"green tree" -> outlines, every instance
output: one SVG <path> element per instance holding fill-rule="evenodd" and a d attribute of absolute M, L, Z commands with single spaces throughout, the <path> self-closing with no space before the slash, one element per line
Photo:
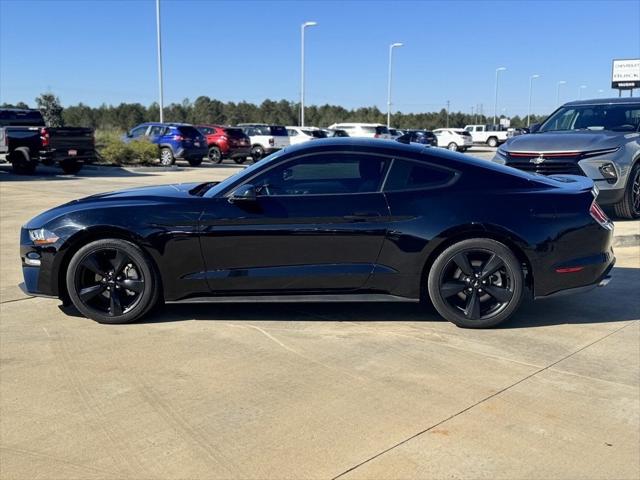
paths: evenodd
<path fill-rule="evenodd" d="M 47 125 L 51 127 L 60 127 L 64 125 L 63 113 L 63 109 L 57 96 L 56 96 L 51 92 L 45 92 L 35 99 L 38 109 L 41 111 Z"/>

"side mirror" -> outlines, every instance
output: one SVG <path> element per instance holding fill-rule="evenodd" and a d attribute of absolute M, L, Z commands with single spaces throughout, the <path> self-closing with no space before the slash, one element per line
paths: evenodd
<path fill-rule="evenodd" d="M 531 125 L 530 125 L 529 129 L 528 127 L 529 133 L 536 133 L 539 129 L 541 125 L 540 123 L 535 123 Z"/>
<path fill-rule="evenodd" d="M 251 202 L 255 202 L 257 198 L 256 189 L 254 185 L 250 184 L 244 184 L 233 191 L 229 198 L 229 202 L 232 203 Z"/>
<path fill-rule="evenodd" d="M 131 132 L 132 131 L 128 131 L 126 134 L 127 139 L 128 138 L 132 138 L 133 136 Z"/>

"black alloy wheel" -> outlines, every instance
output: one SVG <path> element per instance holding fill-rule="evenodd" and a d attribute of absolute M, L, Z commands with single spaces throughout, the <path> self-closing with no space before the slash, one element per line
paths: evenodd
<path fill-rule="evenodd" d="M 124 240 L 110 239 L 93 242 L 80 249 L 71 260 L 67 273 L 67 289 L 72 302 L 82 314 L 101 323 L 126 323 L 136 320 L 146 313 L 158 300 L 158 284 L 157 275 L 144 254 L 137 246 Z"/>
<path fill-rule="evenodd" d="M 260 161 L 258 160 L 262 159 L 265 153 L 263 148 L 259 145 L 257 145 L 251 148 L 251 156 L 253 160 L 254 163 Z"/>
<path fill-rule="evenodd" d="M 497 241 L 489 239 L 471 239 L 454 244 L 443 252 L 436 260 L 429 274 L 428 283 L 429 294 L 437 311 L 445 318 L 462 327 L 481 328 L 495 325 L 507 319 L 517 308 L 523 296 L 523 272 L 519 261 L 507 247 Z"/>
<path fill-rule="evenodd" d="M 208 158 L 212 163 L 217 164 L 221 163 L 223 159 L 220 150 L 217 146 L 213 146 L 209 148 L 208 153 Z"/>
<path fill-rule="evenodd" d="M 620 202 L 619 202 L 614 205 L 614 209 L 616 216 L 627 219 L 636 219 L 640 218 L 640 162 L 636 162 L 634 166 L 631 169 L 628 180 L 627 187 Z"/>

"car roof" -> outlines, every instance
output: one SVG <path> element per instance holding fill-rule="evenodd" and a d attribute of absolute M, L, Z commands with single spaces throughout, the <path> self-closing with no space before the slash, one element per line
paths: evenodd
<path fill-rule="evenodd" d="M 573 101 L 565 103 L 563 106 L 567 106 L 569 105 L 573 106 L 580 105 L 597 105 L 626 104 L 640 104 L 640 98 L 636 97 L 616 97 L 614 98 L 604 98 L 581 100 Z"/>

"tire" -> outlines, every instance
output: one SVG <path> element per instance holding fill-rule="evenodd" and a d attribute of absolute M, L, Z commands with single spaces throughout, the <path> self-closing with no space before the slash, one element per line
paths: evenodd
<path fill-rule="evenodd" d="M 256 145 L 252 147 L 251 152 L 251 156 L 253 160 L 254 163 L 257 162 L 264 157 L 265 152 L 262 146 L 258 145 Z"/>
<path fill-rule="evenodd" d="M 153 264 L 139 247 L 128 241 L 117 239 L 102 239 L 90 243 L 79 249 L 71 259 L 66 274 L 66 288 L 72 303 L 83 315 L 100 323 L 109 324 L 120 324 L 134 322 L 142 317 L 159 302 L 161 288 L 160 281 Z"/>
<path fill-rule="evenodd" d="M 17 147 L 11 154 L 9 159 L 12 165 L 13 172 L 20 175 L 30 175 L 35 173 L 36 167 L 36 162 L 31 160 L 30 151 L 28 147 Z"/>
<path fill-rule="evenodd" d="M 65 174 L 70 174 L 76 175 L 83 167 L 83 163 L 75 160 L 65 160 L 60 162 L 60 166 Z"/>
<path fill-rule="evenodd" d="M 242 164 L 246 162 L 247 161 L 247 157 L 237 157 L 233 159 L 236 164 Z"/>
<path fill-rule="evenodd" d="M 497 147 L 498 143 L 498 141 L 496 137 L 490 137 L 489 139 L 488 137 L 487 144 L 488 146 L 493 148 Z"/>
<path fill-rule="evenodd" d="M 216 164 L 220 164 L 223 160 L 222 155 L 220 150 L 217 146 L 213 146 L 209 148 L 208 154 L 208 158 L 212 163 Z"/>
<path fill-rule="evenodd" d="M 448 144 L 447 149 L 451 151 L 458 151 L 458 145 L 454 142 L 452 142 Z"/>
<path fill-rule="evenodd" d="M 175 159 L 172 152 L 170 148 L 166 147 L 164 147 L 160 149 L 160 164 L 165 167 L 169 167 L 175 163 Z"/>
<path fill-rule="evenodd" d="M 467 328 L 485 328 L 494 326 L 508 319 L 517 309 L 522 301 L 524 289 L 524 278 L 521 264 L 510 249 L 501 243 L 491 239 L 477 238 L 462 241 L 450 246 L 437 257 L 429 272 L 427 281 L 428 293 L 435 308 L 441 316 L 460 327 Z"/>
<path fill-rule="evenodd" d="M 637 162 L 631 169 L 626 188 L 622 200 L 614 205 L 614 211 L 617 217 L 627 219 L 636 219 L 640 218 L 640 162 Z"/>
<path fill-rule="evenodd" d="M 188 159 L 190 166 L 195 167 L 200 166 L 202 163 L 203 159 L 199 157 L 193 157 Z"/>

